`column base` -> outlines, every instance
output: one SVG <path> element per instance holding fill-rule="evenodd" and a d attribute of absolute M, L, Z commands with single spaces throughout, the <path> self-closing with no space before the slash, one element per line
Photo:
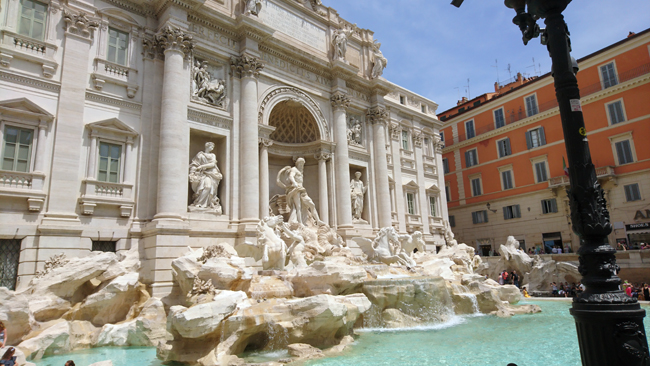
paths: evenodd
<path fill-rule="evenodd" d="M 186 221 L 188 216 L 184 216 L 176 213 L 162 212 L 163 213 L 158 213 L 154 215 L 153 221 L 169 220 L 176 221 Z"/>
<path fill-rule="evenodd" d="M 574 302 L 570 311 L 575 319 L 582 360 L 582 365 L 597 366 L 624 365 L 629 366 L 646 366 L 650 365 L 647 340 L 643 323 L 645 312 L 638 303 L 626 304 L 588 303 Z"/>

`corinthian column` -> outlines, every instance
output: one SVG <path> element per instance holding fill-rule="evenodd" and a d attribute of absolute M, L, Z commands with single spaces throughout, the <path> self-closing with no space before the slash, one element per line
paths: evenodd
<path fill-rule="evenodd" d="M 238 57 L 232 56 L 231 61 L 231 69 L 235 77 L 241 78 L 240 131 L 240 160 L 241 164 L 240 169 L 240 222 L 245 223 L 255 223 L 259 221 L 260 211 L 260 187 L 259 164 L 259 155 L 255 153 L 258 149 L 257 94 L 257 79 L 264 66 L 259 58 L 246 55 Z M 268 205 L 268 196 L 266 202 Z"/>
<path fill-rule="evenodd" d="M 269 178 L 268 155 L 268 148 L 273 144 L 272 140 L 264 138 L 259 138 L 259 168 L 260 180 L 259 178 L 260 186 L 260 195 L 259 214 L 260 218 L 269 215 Z"/>
<path fill-rule="evenodd" d="M 158 220 L 162 219 L 183 220 L 187 211 L 187 179 L 186 174 L 179 174 L 187 171 L 189 158 L 188 154 L 189 138 L 186 113 L 188 96 L 188 90 L 182 86 L 189 84 L 189 74 L 185 68 L 184 61 L 185 57 L 189 56 L 194 44 L 191 36 L 180 29 L 170 26 L 165 26 L 155 37 L 155 41 L 164 51 L 165 60 L 162 93 L 158 177 L 157 214 L 153 217 Z"/>
<path fill-rule="evenodd" d="M 315 157 L 318 161 L 319 183 L 319 212 L 321 221 L 322 221 L 329 225 L 329 215 L 328 198 L 329 200 L 327 185 L 327 171 L 326 162 L 332 156 L 328 153 L 322 151 L 315 155 Z"/>
<path fill-rule="evenodd" d="M 390 198 L 386 152 L 385 130 L 389 115 L 384 106 L 377 106 L 369 109 L 367 113 L 367 121 L 373 125 L 373 137 L 374 145 L 373 157 L 375 172 L 375 184 L 376 188 L 377 204 L 379 227 L 385 227 L 392 226 Z"/>
<path fill-rule="evenodd" d="M 337 222 L 339 228 L 352 228 L 352 221 L 350 187 L 349 162 L 347 136 L 346 113 L 346 108 L 350 105 L 350 100 L 344 93 L 336 92 L 331 97 L 331 103 L 334 113 L 334 135 L 336 144 L 335 153 L 336 157 L 335 162 L 336 190 Z"/>

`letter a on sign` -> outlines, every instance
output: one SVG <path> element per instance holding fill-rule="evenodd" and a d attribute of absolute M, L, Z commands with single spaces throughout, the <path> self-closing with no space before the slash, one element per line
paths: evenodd
<path fill-rule="evenodd" d="M 642 219 L 646 219 L 646 218 L 641 210 L 637 210 L 635 215 L 634 220 Z"/>

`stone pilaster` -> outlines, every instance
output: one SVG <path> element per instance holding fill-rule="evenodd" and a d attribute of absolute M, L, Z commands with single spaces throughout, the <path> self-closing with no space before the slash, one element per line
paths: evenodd
<path fill-rule="evenodd" d="M 259 222 L 260 208 L 260 187 L 259 164 L 259 155 L 252 153 L 258 149 L 257 95 L 258 91 L 257 84 L 257 79 L 264 66 L 259 58 L 247 55 L 243 55 L 239 57 L 231 57 L 231 68 L 233 75 L 241 79 L 240 116 L 240 152 L 240 161 L 246 161 L 246 164 L 240 164 L 240 222 L 253 224 Z"/>
<path fill-rule="evenodd" d="M 272 140 L 265 138 L 259 138 L 259 157 L 260 191 L 260 205 L 259 203 L 260 210 L 259 214 L 260 218 L 269 215 L 269 177 L 268 154 L 268 148 L 273 144 Z"/>
<path fill-rule="evenodd" d="M 428 195 L 426 189 L 424 174 L 424 161 L 422 145 L 423 139 L 421 131 L 416 131 L 413 135 L 413 149 L 417 174 L 417 180 L 419 187 L 418 195 L 420 203 L 420 209 L 419 213 L 422 221 L 422 234 L 428 235 L 430 232 L 429 224 L 430 208 Z"/>
<path fill-rule="evenodd" d="M 385 134 L 386 124 L 389 118 L 389 114 L 383 106 L 376 106 L 368 110 L 367 115 L 367 121 L 372 124 L 374 148 L 373 155 L 375 174 L 375 188 L 377 204 L 378 221 L 379 227 L 387 227 L 392 226 L 390 197 L 386 151 L 386 145 Z"/>
<path fill-rule="evenodd" d="M 189 156 L 188 148 L 189 144 L 189 138 L 186 112 L 189 99 L 189 90 L 185 86 L 189 86 L 189 65 L 185 64 L 184 59 L 190 55 L 194 45 L 192 38 L 186 31 L 167 25 L 155 37 L 155 42 L 163 50 L 165 59 L 162 92 L 158 178 L 157 213 L 153 218 L 157 220 L 186 220 L 187 204 L 187 178 L 185 174 L 178 173 L 187 171 Z"/>
<path fill-rule="evenodd" d="M 401 232 L 406 232 L 406 223 L 408 219 L 406 216 L 406 203 L 405 194 L 402 186 L 401 151 L 402 148 L 401 139 L 402 126 L 397 123 L 390 123 L 388 126 L 390 130 L 391 141 L 391 151 L 393 163 L 393 177 L 395 181 L 395 203 L 396 205 L 395 210 L 397 213 L 399 220 L 399 226 L 398 230 Z"/>
<path fill-rule="evenodd" d="M 348 153 L 347 134 L 346 111 L 350 103 L 350 99 L 343 92 L 334 92 L 330 99 L 333 111 L 334 119 L 334 139 L 336 143 L 335 153 L 336 187 L 337 223 L 340 229 L 352 228 L 351 198 L 349 193 L 350 189 L 349 157 Z"/>
<path fill-rule="evenodd" d="M 433 142 L 434 158 L 436 163 L 438 182 L 438 186 L 441 191 L 439 199 L 440 199 L 439 206 L 441 211 L 440 215 L 443 219 L 448 221 L 448 212 L 446 192 L 443 163 L 442 162 L 442 150 L 444 147 L 444 142 L 442 142 L 438 133 L 434 134 Z"/>
<path fill-rule="evenodd" d="M 318 178 L 319 182 L 319 212 L 321 221 L 326 222 L 329 226 L 329 207 L 328 202 L 329 198 L 327 186 L 328 179 L 327 174 L 327 168 L 326 164 L 332 155 L 326 152 L 322 151 L 313 156 L 318 160 L 318 170 L 319 174 Z"/>

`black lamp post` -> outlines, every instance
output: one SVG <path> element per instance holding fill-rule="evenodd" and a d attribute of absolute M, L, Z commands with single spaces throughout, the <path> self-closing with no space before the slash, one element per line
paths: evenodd
<path fill-rule="evenodd" d="M 517 11 L 513 21 L 522 31 L 524 44 L 541 34 L 542 44 L 547 45 L 551 58 L 555 89 L 560 112 L 569 166 L 570 188 L 566 190 L 570 204 L 573 229 L 580 239 L 579 260 L 579 270 L 583 277 L 582 282 L 586 287 L 585 291 L 573 301 L 571 312 L 575 319 L 583 366 L 650 366 L 650 358 L 643 320 L 645 313 L 636 299 L 628 296 L 619 288 L 621 281 L 617 274 L 620 268 L 616 265 L 615 250 L 609 245 L 607 236 L 611 233 L 612 229 L 603 191 L 599 183 L 592 163 L 580 100 L 579 90 L 576 77 L 577 65 L 570 55 L 569 33 L 562 12 L 572 0 L 505 0 L 505 5 Z M 540 29 L 536 22 L 541 18 L 545 19 L 546 29 Z M 464 0 L 453 0 L 452 4 L 458 7 Z"/>

